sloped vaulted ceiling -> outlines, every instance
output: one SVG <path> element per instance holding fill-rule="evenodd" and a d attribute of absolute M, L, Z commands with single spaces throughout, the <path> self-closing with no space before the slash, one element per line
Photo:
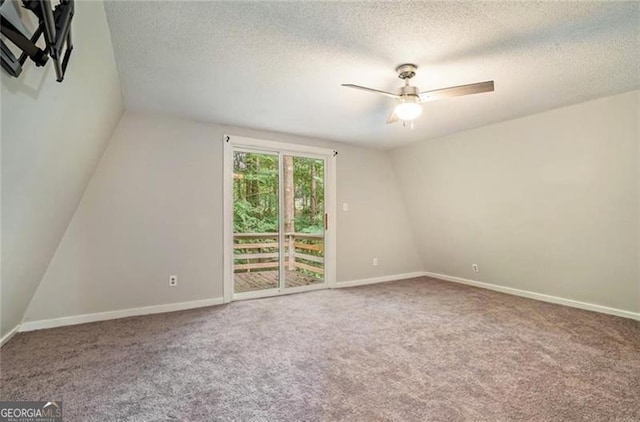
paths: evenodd
<path fill-rule="evenodd" d="M 76 18 L 73 25 L 75 47 L 64 82 L 57 84 L 51 63 L 45 68 L 36 68 L 30 63 L 26 65 L 19 79 L 9 77 L 2 72 L 2 211 L 1 332 L 2 338 L 19 324 L 28 305 L 70 220 L 78 202 L 123 111 L 122 97 L 103 5 L 99 2 L 76 2 Z"/>
<path fill-rule="evenodd" d="M 292 133 L 367 145 L 390 147 L 639 88 L 640 77 L 640 2 L 199 2 L 177 1 L 159 3 L 143 1 L 112 1 L 106 7 L 127 110 L 164 112 L 198 120 Z M 414 83 L 423 90 L 494 79 L 496 92 L 428 103 L 414 130 L 385 124 L 394 100 L 341 87 L 340 83 L 355 83 L 389 91 L 400 86 L 393 67 L 406 61 L 420 66 Z"/>

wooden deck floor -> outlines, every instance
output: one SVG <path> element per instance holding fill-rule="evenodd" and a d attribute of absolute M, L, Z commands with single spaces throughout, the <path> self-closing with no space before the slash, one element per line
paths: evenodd
<path fill-rule="evenodd" d="M 235 292 L 237 293 L 260 290 L 278 287 L 278 271 L 254 271 L 250 272 L 238 273 L 234 274 Z M 323 280 L 303 274 L 298 271 L 288 271 L 285 279 L 286 287 L 296 287 L 322 283 Z"/>

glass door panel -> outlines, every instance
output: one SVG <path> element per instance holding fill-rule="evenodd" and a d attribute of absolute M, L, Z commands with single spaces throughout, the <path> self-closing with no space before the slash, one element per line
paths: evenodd
<path fill-rule="evenodd" d="M 234 150 L 233 155 L 233 261 L 234 293 L 243 293 L 255 291 L 280 288 L 280 203 L 279 154 Z"/>
<path fill-rule="evenodd" d="M 284 288 L 290 288 L 308 286 L 324 283 L 325 192 L 325 159 L 288 155 L 283 155 L 283 200 L 284 228 L 283 232 L 284 256 Z"/>

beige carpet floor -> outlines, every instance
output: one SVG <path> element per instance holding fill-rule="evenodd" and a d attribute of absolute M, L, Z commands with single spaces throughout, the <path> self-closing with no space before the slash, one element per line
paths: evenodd
<path fill-rule="evenodd" d="M 243 302 L 209 308 L 110 321 L 20 334 L 1 349 L 1 399 L 63 399 L 66 421 L 502 421 L 640 421 L 640 322 L 584 311 L 430 279 L 424 278 L 345 289 L 330 290 Z"/>

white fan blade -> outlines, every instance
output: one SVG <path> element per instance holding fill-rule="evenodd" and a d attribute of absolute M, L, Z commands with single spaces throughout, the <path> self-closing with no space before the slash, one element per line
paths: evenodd
<path fill-rule="evenodd" d="M 395 112 L 395 108 L 394 110 L 390 116 L 389 117 L 386 123 L 389 124 L 397 122 L 400 120 Z"/>
<path fill-rule="evenodd" d="M 400 96 L 399 95 L 388 92 L 370 88 L 356 85 L 352 84 L 342 84 L 342 86 L 352 88 L 358 89 L 370 92 L 384 95 L 393 98 L 400 98 Z"/>
<path fill-rule="evenodd" d="M 421 102 L 430 101 L 446 98 L 494 91 L 494 81 L 487 81 L 478 83 L 464 85 L 451 87 L 435 90 L 422 92 L 419 94 Z"/>

